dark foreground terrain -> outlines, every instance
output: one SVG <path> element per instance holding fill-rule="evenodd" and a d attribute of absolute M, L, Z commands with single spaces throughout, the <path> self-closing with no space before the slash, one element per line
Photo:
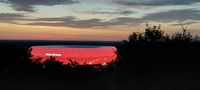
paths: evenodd
<path fill-rule="evenodd" d="M 105 69 L 93 69 L 89 67 L 85 66 L 76 66 L 78 67 L 64 66 L 60 62 L 51 61 L 45 63 L 45 69 L 43 64 L 39 63 L 32 63 L 29 59 L 28 48 L 32 45 L 21 45 L 15 41 L 18 45 L 6 43 L 0 45 L 0 90 L 59 90 L 63 89 L 68 90 L 189 90 L 200 89 L 200 63 L 199 59 L 200 43 L 195 43 L 181 42 L 177 43 L 151 42 L 139 41 L 137 42 L 125 42 L 122 44 L 114 44 L 118 49 L 119 60 L 112 66 Z"/>

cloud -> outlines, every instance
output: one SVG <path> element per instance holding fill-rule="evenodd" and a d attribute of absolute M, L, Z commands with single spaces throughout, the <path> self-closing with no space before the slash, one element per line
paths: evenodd
<path fill-rule="evenodd" d="M 99 26 L 104 27 L 111 26 L 111 23 L 103 21 L 100 19 L 94 19 L 80 20 L 72 16 L 68 17 L 56 18 L 41 18 L 31 20 L 36 22 L 32 23 L 25 24 L 27 25 L 42 26 L 54 26 L 65 27 L 80 28 L 84 28 L 99 27 Z"/>
<path fill-rule="evenodd" d="M 101 27 L 106 27 L 120 25 L 139 25 L 143 23 L 150 22 L 168 23 L 172 22 L 183 23 L 189 23 L 191 21 L 200 21 L 200 10 L 190 9 L 184 9 L 182 10 L 173 10 L 164 12 L 160 12 L 147 14 L 141 18 L 123 17 L 114 18 L 110 20 L 106 21 L 104 21 L 100 19 L 96 19 L 80 20 L 72 16 L 71 17 L 53 18 L 40 18 L 32 20 L 37 22 L 26 24 L 29 25 L 36 25 L 53 26 L 63 26 L 75 28 L 84 28 Z M 56 21 L 59 23 L 52 23 L 50 22 Z M 192 24 L 195 23 L 197 22 L 192 22 Z M 188 20 L 189 22 L 187 22 Z M 46 23 L 47 22 L 49 23 Z"/>
<path fill-rule="evenodd" d="M 189 25 L 197 23 L 200 23 L 200 22 L 196 21 L 197 22 L 193 21 L 189 21 L 187 22 L 179 23 L 169 24 L 172 26 L 178 26 L 185 25 Z"/>
<path fill-rule="evenodd" d="M 115 15 L 127 15 L 136 14 L 136 12 L 135 11 L 125 10 L 119 9 L 116 11 L 111 12 L 109 11 L 89 11 L 86 13 L 95 14 L 102 14 Z"/>
<path fill-rule="evenodd" d="M 192 9 L 183 9 L 179 10 L 174 10 L 162 12 L 152 13 L 147 14 L 144 16 L 140 18 L 126 17 L 120 17 L 111 19 L 106 21 L 104 20 L 95 18 L 91 19 L 79 19 L 73 16 L 64 17 L 50 18 L 45 18 L 27 19 L 29 18 L 21 14 L 9 13 L 0 13 L 0 22 L 10 22 L 14 23 L 15 20 L 23 21 L 27 21 L 30 23 L 25 23 L 24 25 L 43 26 L 53 26 L 62 27 L 81 28 L 87 28 L 102 27 L 102 28 L 115 26 L 120 25 L 124 25 L 128 26 L 139 25 L 148 22 L 168 23 L 174 23 L 178 25 L 180 23 L 188 23 L 192 24 L 200 22 L 200 10 Z"/>
<path fill-rule="evenodd" d="M 0 13 L 0 22 L 14 23 L 15 20 L 22 20 L 25 16 L 21 14 L 15 13 Z"/>
<path fill-rule="evenodd" d="M 200 2 L 199 0 L 113 0 L 113 2 L 119 4 L 119 5 L 132 6 L 161 6 L 176 5 L 187 5 L 191 4 L 198 3 Z"/>
<path fill-rule="evenodd" d="M 0 0 L 0 2 L 2 2 L 6 3 L 11 4 L 11 5 L 15 10 L 20 11 L 34 12 L 34 6 L 41 5 L 49 6 L 58 5 L 68 5 L 76 3 L 79 3 L 79 1 L 75 0 Z"/>
<path fill-rule="evenodd" d="M 75 17 L 71 16 L 70 17 L 54 18 L 44 18 L 32 19 L 32 20 L 30 19 L 29 21 L 35 21 L 32 23 L 28 23 L 24 25 L 44 26 L 54 26 L 63 27 L 80 28 L 85 28 L 102 27 L 107 27 L 119 25 L 137 25 L 143 23 L 143 20 L 134 18 L 127 18 L 123 17 L 119 18 L 116 18 L 106 21 L 99 19 L 93 19 L 81 20 Z"/>
<path fill-rule="evenodd" d="M 163 12 L 154 13 L 148 14 L 147 15 L 143 17 L 143 19 L 156 22 L 165 22 L 163 23 L 172 22 L 183 22 L 187 20 L 200 20 L 200 10 L 192 9 L 183 9 L 181 10 L 174 10 Z"/>
<path fill-rule="evenodd" d="M 115 18 L 108 21 L 113 23 L 113 25 L 137 25 L 141 24 L 145 22 L 146 21 L 141 18 L 137 18 L 125 17 L 118 17 L 120 18 Z"/>

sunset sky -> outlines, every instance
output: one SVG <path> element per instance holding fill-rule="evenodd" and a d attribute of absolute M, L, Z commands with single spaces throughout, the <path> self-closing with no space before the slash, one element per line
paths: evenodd
<path fill-rule="evenodd" d="M 167 33 L 180 32 L 181 28 L 180 24 L 189 24 L 188 29 L 192 34 L 196 35 L 200 35 L 200 0 L 0 0 L 0 39 L 5 40 L 11 39 L 12 40 L 73 40 L 110 41 L 120 41 L 128 38 L 128 35 L 133 31 L 143 31 L 145 27 L 145 23 L 150 23 L 151 25 L 155 25 L 162 24 L 162 29 Z"/>

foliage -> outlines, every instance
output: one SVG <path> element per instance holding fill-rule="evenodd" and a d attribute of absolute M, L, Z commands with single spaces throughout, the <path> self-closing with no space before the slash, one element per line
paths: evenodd
<path fill-rule="evenodd" d="M 133 33 L 129 35 L 128 41 L 131 42 L 139 42 L 143 41 L 150 42 L 170 42 L 168 41 L 175 42 L 190 42 L 198 39 L 193 38 L 193 36 L 189 33 L 191 32 L 187 32 L 186 28 L 183 28 L 183 32 L 182 33 L 178 33 L 180 32 L 170 35 L 168 34 L 164 34 L 166 33 L 162 30 L 161 29 L 161 25 L 155 26 L 157 25 L 152 26 L 152 27 L 148 24 L 146 24 L 146 27 L 145 32 L 131 32 Z"/>
<path fill-rule="evenodd" d="M 154 72 L 161 72 L 164 70 L 172 70 L 170 71 L 178 70 L 178 71 L 182 69 L 183 68 L 189 68 L 197 65 L 198 62 L 195 61 L 199 54 L 200 49 L 199 46 L 200 44 L 198 36 L 194 37 L 189 32 L 188 33 L 186 28 L 183 28 L 183 32 L 181 33 L 175 33 L 171 35 L 169 34 L 163 33 L 165 32 L 161 29 L 161 25 L 150 27 L 148 23 L 144 32 L 134 32 L 129 36 L 128 41 L 124 41 L 125 45 L 119 49 L 119 54 L 121 58 L 121 66 L 123 66 L 127 69 L 134 70 L 142 71 L 151 73 Z"/>
<path fill-rule="evenodd" d="M 161 30 L 161 25 L 157 26 L 150 27 L 147 23 L 146 28 L 144 34 L 146 42 L 147 41 L 163 41 L 163 40 L 165 36 L 164 35 L 164 31 Z"/>

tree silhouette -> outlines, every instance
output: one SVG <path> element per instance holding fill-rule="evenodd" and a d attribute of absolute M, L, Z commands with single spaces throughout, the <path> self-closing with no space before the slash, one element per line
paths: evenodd
<path fill-rule="evenodd" d="M 175 33 L 171 35 L 169 34 L 164 34 L 166 33 L 162 30 L 161 29 L 161 25 L 155 26 L 157 25 L 152 26 L 152 27 L 148 24 L 146 24 L 146 27 L 145 32 L 132 32 L 132 34 L 130 34 L 128 38 L 128 42 L 132 43 L 137 42 L 145 41 L 148 42 L 171 42 L 169 41 L 176 42 L 185 42 L 198 41 L 198 36 L 194 37 L 190 34 L 191 33 L 187 31 L 187 28 L 188 26 L 185 27 L 182 25 L 183 32 L 181 33 L 177 32 L 179 33 Z"/>
<path fill-rule="evenodd" d="M 161 30 L 161 25 L 157 26 L 154 25 L 153 27 L 149 27 L 148 23 L 146 26 L 145 33 L 144 32 L 145 36 L 145 39 L 148 41 L 162 41 L 164 38 L 164 31 Z"/>
<path fill-rule="evenodd" d="M 184 32 L 180 33 L 177 33 L 173 34 L 171 38 L 173 40 L 171 41 L 180 42 L 185 42 L 189 43 L 193 40 L 197 40 L 194 38 L 193 37 L 190 33 L 191 32 L 187 32 L 187 27 L 189 26 L 183 27 L 185 26 L 181 25 L 182 27 L 182 31 Z"/>
<path fill-rule="evenodd" d="M 161 29 L 161 25 L 155 26 L 155 25 L 152 27 L 149 26 L 149 24 L 146 24 L 146 28 L 144 33 L 140 32 L 133 32 L 129 37 L 129 42 L 145 41 L 153 42 L 156 41 L 161 41 L 165 40 L 165 37 L 168 37 L 164 35 L 164 31 L 162 30 Z"/>
<path fill-rule="evenodd" d="M 52 70 L 56 70 L 62 68 L 63 67 L 63 63 L 57 60 L 53 57 L 50 57 L 50 58 L 44 61 L 43 64 L 43 68 Z"/>

